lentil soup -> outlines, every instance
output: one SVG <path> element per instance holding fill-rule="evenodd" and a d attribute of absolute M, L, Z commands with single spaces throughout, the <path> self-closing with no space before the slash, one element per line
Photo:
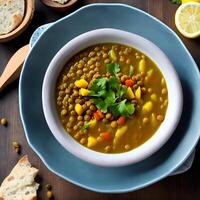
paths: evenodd
<path fill-rule="evenodd" d="M 164 77 L 154 62 L 150 58 L 134 48 L 120 44 L 105 43 L 92 46 L 82 51 L 74 56 L 69 60 L 60 74 L 57 82 L 56 93 L 56 100 L 57 110 L 61 121 L 67 133 L 71 135 L 75 140 L 86 147 L 99 152 L 108 153 L 121 153 L 129 151 L 139 146 L 149 139 L 156 131 L 164 120 L 168 104 L 168 92 Z"/>

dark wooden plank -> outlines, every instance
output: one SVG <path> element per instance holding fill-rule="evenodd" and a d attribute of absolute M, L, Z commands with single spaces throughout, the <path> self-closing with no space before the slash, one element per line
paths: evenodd
<path fill-rule="evenodd" d="M 25 138 L 19 114 L 18 103 L 18 82 L 16 81 L 0 95 L 0 117 L 4 116 L 8 119 L 9 123 L 7 128 L 0 126 L 0 183 L 5 176 L 9 173 L 12 167 L 19 158 L 12 148 L 11 144 L 13 140 L 19 141 L 22 145 L 22 154 L 28 154 L 32 163 L 39 168 L 42 187 L 47 183 L 52 184 L 55 197 L 55 199 L 64 200 L 86 200 L 90 199 L 101 200 L 119 200 L 136 199 L 153 200 L 160 199 L 167 200 L 179 199 L 183 200 L 192 199 L 197 199 L 200 195 L 199 186 L 200 188 L 200 175 L 199 171 L 200 167 L 200 156 L 199 144 L 197 147 L 196 157 L 193 165 L 190 171 L 184 174 L 167 178 L 149 187 L 138 191 L 125 194 L 119 194 L 115 195 L 109 194 L 100 194 L 82 189 L 56 176 L 47 169 L 38 157 L 31 149 L 28 145 Z M 125 3 L 137 7 L 146 11 L 163 21 L 169 26 L 176 31 L 192 54 L 198 65 L 200 65 L 200 39 L 192 40 L 184 38 L 176 30 L 174 22 L 174 16 L 177 6 L 172 4 L 167 0 L 118 0 L 114 1 L 110 0 L 82 0 L 73 10 L 79 7 L 90 3 L 101 2 L 110 2 Z M 39 26 L 48 22 L 52 22 L 69 13 L 70 11 L 66 13 L 58 13 L 42 5 L 39 0 L 37 2 L 35 16 L 29 28 L 18 38 L 10 42 L 4 44 L 0 44 L 0 71 L 2 71 L 10 57 L 18 48 L 28 43 L 30 37 L 33 31 Z M 44 187 L 39 192 L 39 199 L 47 199 Z"/>

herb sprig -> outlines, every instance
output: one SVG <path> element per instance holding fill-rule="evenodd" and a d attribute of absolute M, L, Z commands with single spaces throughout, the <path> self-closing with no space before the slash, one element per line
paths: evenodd
<path fill-rule="evenodd" d="M 120 70 L 120 68 L 118 64 L 115 64 L 111 63 L 106 65 L 107 71 L 109 73 L 112 75 L 115 75 L 115 77 Z"/>
<path fill-rule="evenodd" d="M 179 6 L 182 2 L 182 0 L 170 0 L 173 4 L 178 4 Z"/>
<path fill-rule="evenodd" d="M 114 76 L 110 77 L 112 78 L 106 78 L 104 77 L 94 80 L 90 89 L 90 96 L 91 96 L 94 103 L 98 109 L 105 113 L 109 111 L 110 112 L 116 117 L 121 116 L 128 117 L 134 113 L 135 109 L 134 104 L 131 103 L 127 101 L 126 93 L 127 89 L 126 87 L 121 85 L 119 80 L 117 76 L 117 74 L 120 70 L 120 68 L 118 64 L 108 64 L 107 66 L 106 64 L 107 70 L 107 72 Z"/>

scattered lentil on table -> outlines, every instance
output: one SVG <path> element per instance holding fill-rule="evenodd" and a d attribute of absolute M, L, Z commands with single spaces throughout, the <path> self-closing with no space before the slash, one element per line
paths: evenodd
<path fill-rule="evenodd" d="M 6 118 L 2 118 L 1 121 L 1 125 L 6 126 L 7 126 L 7 122 L 8 123 Z"/>
<path fill-rule="evenodd" d="M 52 199 L 53 198 L 53 194 L 52 191 L 47 191 L 47 197 L 48 199 Z"/>
<path fill-rule="evenodd" d="M 21 146 L 18 142 L 14 141 L 13 140 L 12 145 L 13 147 L 16 152 L 16 153 L 20 154 L 21 148 Z"/>

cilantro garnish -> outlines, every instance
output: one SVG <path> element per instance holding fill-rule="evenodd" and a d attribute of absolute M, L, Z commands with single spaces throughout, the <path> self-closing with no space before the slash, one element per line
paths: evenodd
<path fill-rule="evenodd" d="M 97 108 L 101 110 L 102 112 L 106 113 L 107 111 L 108 106 L 107 105 L 104 101 L 103 99 L 99 98 L 94 98 L 92 99 Z"/>
<path fill-rule="evenodd" d="M 90 97 L 92 97 L 92 99 L 97 108 L 101 110 L 103 113 L 110 112 L 116 117 L 121 116 L 128 117 L 134 113 L 135 109 L 134 104 L 131 103 L 127 101 L 126 94 L 127 88 L 126 86 L 122 86 L 117 76 L 117 74 L 120 70 L 119 65 L 115 64 L 108 64 L 107 67 L 107 71 L 114 76 L 110 78 L 104 78 L 104 77 L 94 80 L 90 89 Z"/>
<path fill-rule="evenodd" d="M 106 95 L 105 102 L 107 106 L 109 106 L 115 103 L 116 99 L 115 92 L 112 90 L 108 90 L 106 93 Z"/>
<path fill-rule="evenodd" d="M 120 88 L 120 83 L 118 78 L 116 77 L 111 77 L 108 81 L 108 85 L 110 89 L 117 90 L 121 89 Z"/>
<path fill-rule="evenodd" d="M 118 64 L 111 63 L 106 65 L 107 71 L 109 73 L 112 75 L 115 75 L 115 77 L 120 70 L 120 68 Z"/>
<path fill-rule="evenodd" d="M 127 87 L 125 86 L 123 87 L 119 90 L 117 90 L 117 93 L 120 98 L 121 98 L 126 95 L 127 89 Z"/>
<path fill-rule="evenodd" d="M 104 96 L 106 91 L 106 87 L 107 79 L 105 78 L 101 78 L 94 80 L 92 85 L 91 88 L 90 96 L 94 96 L 99 97 Z"/>
<path fill-rule="evenodd" d="M 113 115 L 117 116 L 121 116 L 128 117 L 134 113 L 135 109 L 134 105 L 131 103 L 125 101 L 127 101 L 126 99 L 122 101 L 113 105 L 111 108 L 111 113 L 112 111 Z"/>
<path fill-rule="evenodd" d="M 178 4 L 179 6 L 182 2 L 182 0 L 170 0 L 173 4 Z"/>

